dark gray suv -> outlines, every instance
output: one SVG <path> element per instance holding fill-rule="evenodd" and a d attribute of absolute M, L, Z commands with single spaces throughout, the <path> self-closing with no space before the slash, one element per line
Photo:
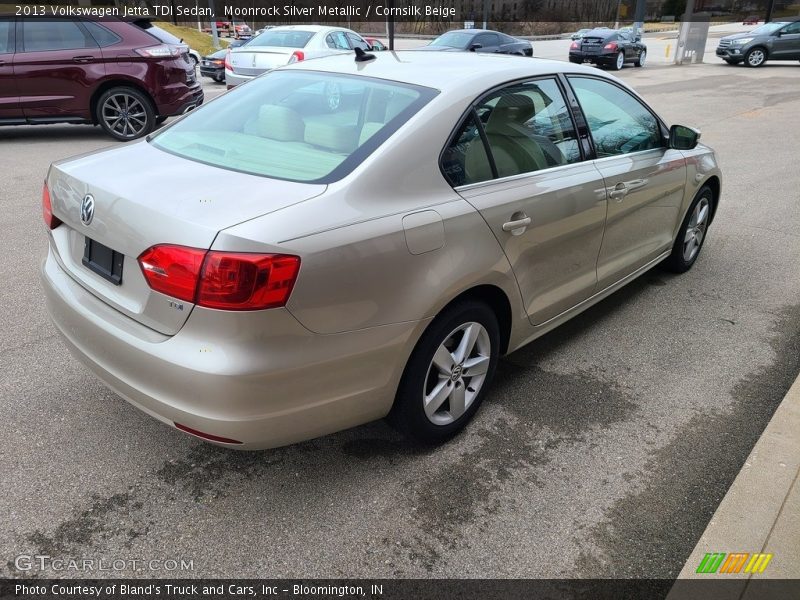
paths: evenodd
<path fill-rule="evenodd" d="M 768 60 L 800 60 L 800 18 L 796 17 L 789 19 L 783 19 L 767 23 L 749 32 L 722 37 L 715 53 L 729 64 L 737 64 L 742 62 L 749 67 L 760 67 Z"/>

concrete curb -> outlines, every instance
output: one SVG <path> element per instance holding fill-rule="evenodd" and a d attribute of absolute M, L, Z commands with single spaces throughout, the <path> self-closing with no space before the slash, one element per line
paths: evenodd
<path fill-rule="evenodd" d="M 738 592 L 730 597 L 753 599 L 747 588 L 750 579 L 800 579 L 800 375 L 785 396 L 708 525 L 680 574 L 678 579 L 694 579 L 729 578 L 742 580 Z M 696 571 L 706 553 L 769 553 L 773 555 L 765 571 L 759 574 L 745 573 L 743 568 L 739 574 L 698 574 Z M 674 588 L 668 599 L 673 600 L 679 596 Z"/>

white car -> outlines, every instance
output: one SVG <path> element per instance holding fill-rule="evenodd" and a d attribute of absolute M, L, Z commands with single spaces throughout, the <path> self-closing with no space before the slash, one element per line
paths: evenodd
<path fill-rule="evenodd" d="M 358 34 L 346 28 L 312 25 L 276 26 L 265 31 L 248 42 L 246 46 L 230 50 L 225 61 L 225 77 L 228 88 L 236 86 L 277 67 L 305 60 L 351 52 L 357 47 L 365 51 L 370 50 L 370 45 Z"/>

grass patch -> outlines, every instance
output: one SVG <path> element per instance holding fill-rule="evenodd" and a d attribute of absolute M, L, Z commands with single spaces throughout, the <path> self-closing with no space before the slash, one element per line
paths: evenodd
<path fill-rule="evenodd" d="M 205 56 L 215 51 L 212 41 L 212 35 L 198 31 L 196 27 L 184 26 L 177 26 L 167 22 L 157 21 L 157 26 L 177 37 L 182 38 L 184 42 L 203 56 Z M 220 37 L 220 44 L 221 48 L 226 48 L 230 41 Z"/>

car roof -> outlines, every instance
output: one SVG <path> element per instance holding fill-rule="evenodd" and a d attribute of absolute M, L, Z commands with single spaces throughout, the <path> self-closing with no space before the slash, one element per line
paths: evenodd
<path fill-rule="evenodd" d="M 375 53 L 373 61 L 356 62 L 354 53 L 343 54 L 295 63 L 281 69 L 316 71 L 366 76 L 437 89 L 445 92 L 449 89 L 462 88 L 466 82 L 480 80 L 480 88 L 487 89 L 507 81 L 563 72 L 597 74 L 598 70 L 562 61 L 528 58 L 507 55 L 469 52 L 426 52 L 409 50 L 403 51 Z"/>
<path fill-rule="evenodd" d="M 279 26 L 270 27 L 269 31 L 284 30 L 295 30 L 313 32 L 317 33 L 318 32 L 340 30 L 348 30 L 345 28 L 341 27 L 318 25 L 283 25 Z"/>

